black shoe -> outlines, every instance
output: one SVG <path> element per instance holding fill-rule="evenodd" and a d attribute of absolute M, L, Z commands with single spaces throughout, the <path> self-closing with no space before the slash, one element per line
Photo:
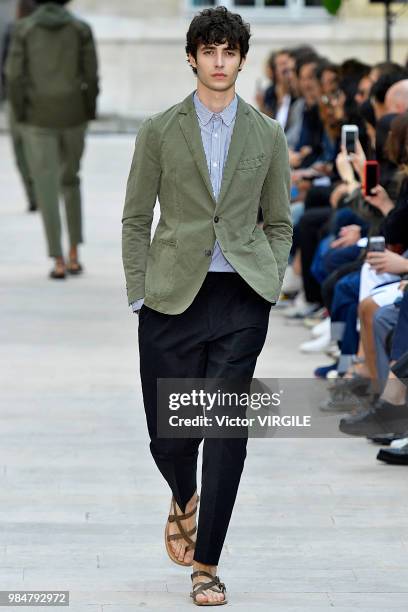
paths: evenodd
<path fill-rule="evenodd" d="M 408 444 L 398 449 L 381 449 L 377 455 L 377 459 L 384 462 L 389 464 L 400 465 L 408 465 Z"/>
<path fill-rule="evenodd" d="M 370 435 L 367 436 L 367 439 L 372 442 L 383 446 L 389 446 L 393 441 L 398 440 L 404 438 L 408 436 L 408 432 L 401 434 L 390 433 Z"/>
<path fill-rule="evenodd" d="M 392 404 L 383 400 L 379 399 L 368 409 L 359 414 L 346 417 L 341 419 L 339 427 L 340 431 L 349 435 L 364 436 L 390 432 L 403 433 L 408 429 L 408 410 L 406 405 L 400 406 Z"/>

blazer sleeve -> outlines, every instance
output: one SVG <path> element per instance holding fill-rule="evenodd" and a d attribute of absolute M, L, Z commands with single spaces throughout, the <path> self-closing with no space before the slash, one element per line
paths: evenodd
<path fill-rule="evenodd" d="M 269 170 L 263 186 L 261 197 L 261 205 L 264 221 L 264 230 L 277 263 L 280 283 L 282 283 L 292 243 L 293 228 L 290 207 L 290 171 L 287 142 L 282 128 L 278 123 Z"/>
<path fill-rule="evenodd" d="M 161 174 L 160 155 L 158 141 L 154 133 L 152 119 L 148 119 L 142 125 L 137 136 L 133 158 L 127 185 L 126 196 L 122 220 L 122 257 L 126 280 L 127 292 L 129 304 L 145 296 L 145 275 L 148 251 L 149 251 L 153 213 L 159 188 Z"/>
<path fill-rule="evenodd" d="M 23 37 L 20 29 L 17 25 L 13 30 L 11 38 L 10 46 L 5 66 L 6 86 L 6 93 L 14 112 L 17 121 L 22 122 L 25 118 L 25 76 L 24 72 L 25 58 L 25 50 Z"/>

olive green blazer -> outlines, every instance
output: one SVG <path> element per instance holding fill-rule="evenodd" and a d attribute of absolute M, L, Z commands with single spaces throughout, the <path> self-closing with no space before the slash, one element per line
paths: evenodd
<path fill-rule="evenodd" d="M 129 304 L 144 296 L 146 306 L 166 314 L 181 314 L 193 301 L 202 284 L 210 266 L 212 253 L 216 238 L 226 258 L 247 283 L 258 293 L 273 304 L 278 299 L 292 241 L 292 225 L 289 202 L 290 176 L 286 139 L 280 125 L 239 98 L 236 118 L 218 200 L 214 199 L 192 93 L 184 101 L 146 120 L 138 133 L 128 183 L 122 222 L 122 251 Z M 151 242 L 151 225 L 157 196 L 160 203 L 160 220 Z M 264 229 L 257 227 L 257 216 L 260 205 L 264 216 Z"/>

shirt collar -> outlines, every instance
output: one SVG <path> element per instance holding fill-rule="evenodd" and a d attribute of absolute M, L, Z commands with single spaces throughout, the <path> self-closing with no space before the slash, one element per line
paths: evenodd
<path fill-rule="evenodd" d="M 197 115 L 200 121 L 203 125 L 207 125 L 212 118 L 216 113 L 208 109 L 200 100 L 197 94 L 197 91 L 195 91 L 194 96 L 194 103 Z M 221 117 L 223 122 L 229 127 L 235 118 L 237 110 L 238 100 L 236 93 L 233 99 L 230 104 L 219 113 Z"/>

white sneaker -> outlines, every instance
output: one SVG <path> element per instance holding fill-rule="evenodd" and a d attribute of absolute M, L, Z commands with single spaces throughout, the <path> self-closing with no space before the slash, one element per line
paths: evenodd
<path fill-rule="evenodd" d="M 320 336 L 331 332 L 331 322 L 330 317 L 326 317 L 324 320 L 314 326 L 311 330 L 311 334 L 313 338 L 317 338 Z"/>
<path fill-rule="evenodd" d="M 402 439 L 395 440 L 391 442 L 390 447 L 395 449 L 399 449 L 403 447 L 407 444 L 408 444 L 408 438 L 400 438 Z"/>
<path fill-rule="evenodd" d="M 292 266 L 287 266 L 285 273 L 281 291 L 284 294 L 293 294 L 298 292 L 302 290 L 302 277 L 296 274 L 295 273 Z"/>
<path fill-rule="evenodd" d="M 301 352 L 306 353 L 310 353 L 321 352 L 325 350 L 330 344 L 331 340 L 330 333 L 330 329 L 329 332 L 325 334 L 323 334 L 316 338 L 312 340 L 302 343 L 299 348 Z"/>
<path fill-rule="evenodd" d="M 318 308 L 318 304 L 310 303 L 306 301 L 303 293 L 299 293 L 296 297 L 294 301 L 294 306 L 287 308 L 284 314 L 285 317 L 291 319 L 300 319 L 305 317 L 309 315 L 313 312 Z"/>

